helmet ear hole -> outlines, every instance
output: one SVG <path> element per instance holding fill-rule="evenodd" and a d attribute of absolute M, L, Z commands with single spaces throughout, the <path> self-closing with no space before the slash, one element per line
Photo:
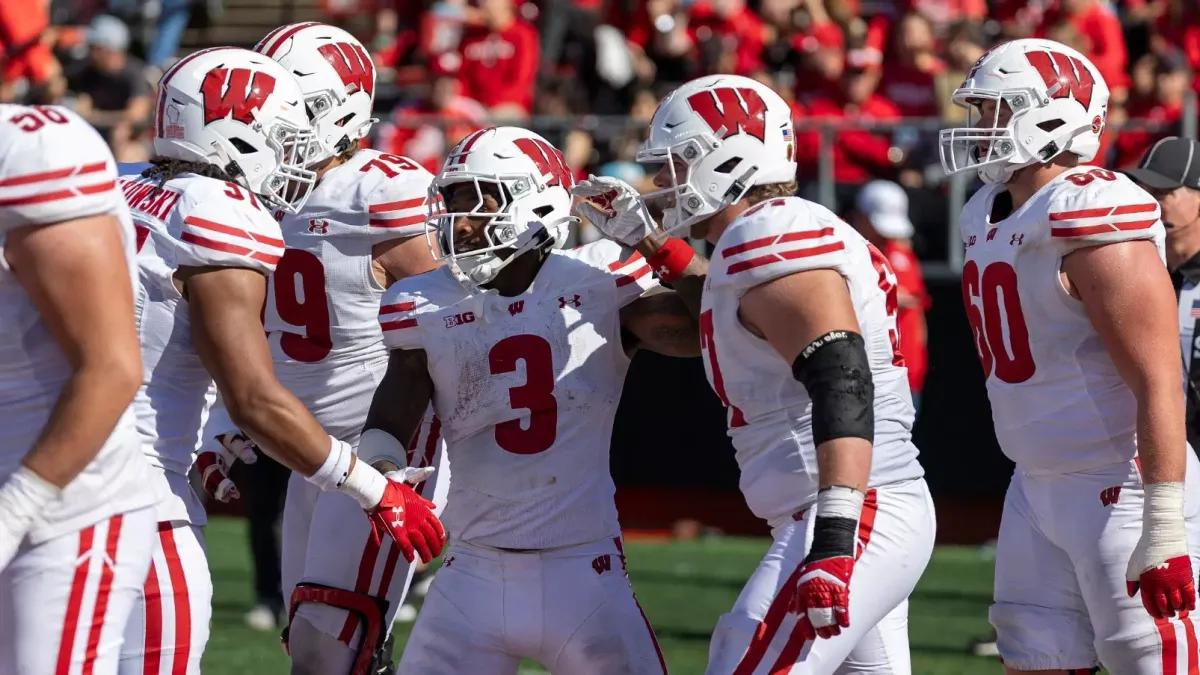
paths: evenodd
<path fill-rule="evenodd" d="M 232 146 L 241 153 L 246 154 L 251 154 L 257 151 L 249 142 L 237 137 L 233 137 L 228 140 Z"/>
<path fill-rule="evenodd" d="M 714 169 L 714 173 L 725 174 L 731 174 L 733 171 L 742 161 L 742 157 L 733 157 L 720 165 Z"/>
<path fill-rule="evenodd" d="M 1046 132 L 1050 132 L 1066 124 L 1065 121 L 1061 119 L 1054 119 L 1041 122 L 1037 124 L 1038 128 Z"/>

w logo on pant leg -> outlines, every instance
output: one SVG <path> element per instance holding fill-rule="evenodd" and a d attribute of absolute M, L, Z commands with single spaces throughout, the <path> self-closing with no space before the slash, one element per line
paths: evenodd
<path fill-rule="evenodd" d="M 596 557 L 592 562 L 592 566 L 598 575 L 602 574 L 611 570 L 611 558 L 609 554 L 604 554 Z"/>
<path fill-rule="evenodd" d="M 1108 507 L 1117 503 L 1122 489 L 1120 486 L 1104 488 L 1100 493 L 1100 499 L 1103 506 Z"/>

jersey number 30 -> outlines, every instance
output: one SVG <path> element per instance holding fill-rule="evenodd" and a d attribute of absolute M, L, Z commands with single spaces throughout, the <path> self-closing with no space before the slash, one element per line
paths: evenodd
<path fill-rule="evenodd" d="M 281 348 L 288 357 L 296 361 L 308 363 L 319 362 L 327 356 L 332 348 L 329 311 L 325 287 L 325 272 L 322 262 L 315 254 L 299 249 L 287 248 L 270 279 L 276 311 L 280 319 L 290 325 L 302 328 L 303 334 L 284 332 L 281 337 Z"/>
<path fill-rule="evenodd" d="M 997 378 L 1006 383 L 1020 383 L 1032 378 L 1036 368 L 1031 351 L 1028 330 L 1021 306 L 1015 270 L 1007 262 L 994 262 L 986 266 L 981 274 L 975 261 L 968 261 L 962 269 L 962 291 L 964 304 L 981 364 L 986 379 L 994 373 Z"/>
<path fill-rule="evenodd" d="M 501 339 L 488 353 L 490 374 L 495 375 L 517 372 L 519 361 L 524 363 L 525 383 L 509 389 L 510 406 L 514 409 L 528 409 L 530 414 L 527 428 L 519 418 L 500 423 L 495 426 L 495 438 L 498 445 L 506 451 L 515 454 L 537 454 L 549 449 L 556 439 L 558 418 L 557 401 L 553 393 L 555 382 L 551 346 L 547 340 L 537 335 L 519 334 Z"/>

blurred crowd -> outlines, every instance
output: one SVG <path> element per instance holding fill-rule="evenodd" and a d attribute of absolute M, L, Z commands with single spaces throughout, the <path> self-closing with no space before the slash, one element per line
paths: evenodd
<path fill-rule="evenodd" d="M 376 107 L 381 120 L 371 140 L 375 147 L 408 156 L 435 170 L 449 147 L 472 130 L 498 120 L 524 124 L 558 143 L 576 174 L 599 173 L 646 185 L 646 171 L 631 160 L 662 93 L 698 75 L 722 72 L 744 74 L 771 85 L 792 103 L 797 121 L 797 149 L 803 195 L 814 199 L 823 156 L 832 160 L 835 206 L 848 210 L 860 185 L 876 177 L 896 181 L 911 191 L 915 210 L 929 214 L 942 193 L 936 133 L 939 126 L 965 118 L 948 96 L 988 46 L 1012 37 L 1041 36 L 1064 42 L 1090 56 L 1113 90 L 1104 145 L 1096 163 L 1115 168 L 1130 166 L 1155 139 L 1194 127 L 1196 107 L 1187 98 L 1200 88 L 1200 4 L 1193 0 L 472 0 L 320 0 L 320 19 L 349 28 L 371 46 L 380 77 Z M 54 0 L 28 3 L 0 1 L 0 100 L 67 103 L 106 132 L 120 161 L 141 161 L 149 156 L 149 96 L 160 73 L 178 53 L 185 27 L 220 22 L 220 0 Z M 292 0 L 238 0 L 238 7 L 260 4 L 265 12 L 296 6 Z M 917 227 L 944 233 L 945 214 Z M 918 252 L 936 256 L 944 242 Z"/>

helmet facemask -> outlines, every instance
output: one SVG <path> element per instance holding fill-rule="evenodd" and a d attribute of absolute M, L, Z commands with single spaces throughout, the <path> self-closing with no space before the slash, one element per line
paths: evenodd
<path fill-rule="evenodd" d="M 277 118 L 266 136 L 266 144 L 279 160 L 275 170 L 264 177 L 257 192 L 267 204 L 276 209 L 291 213 L 299 213 L 311 194 L 316 181 L 316 173 L 306 168 L 315 139 L 312 129 L 303 129 Z"/>
<path fill-rule="evenodd" d="M 693 137 L 667 147 L 648 147 L 638 152 L 636 158 L 641 163 L 665 165 L 664 169 L 670 180 L 670 186 L 644 193 L 642 198 L 652 212 L 662 212 L 661 226 L 664 233 L 671 234 L 690 227 L 714 215 L 729 205 L 741 200 L 752 185 L 759 168 L 752 165 L 742 171 L 742 176 L 733 175 L 743 166 L 743 157 L 722 157 L 728 153 L 716 153 L 721 144 L 706 154 L 701 140 Z M 708 192 L 703 191 L 697 183 L 701 175 L 708 175 L 712 183 Z M 718 198 L 713 196 L 714 191 L 722 196 Z"/>
<path fill-rule="evenodd" d="M 961 89 L 954 92 L 953 102 L 967 109 L 968 123 L 966 127 L 945 129 L 940 132 L 940 153 L 943 167 L 948 174 L 971 170 L 977 170 L 982 180 L 991 183 L 1006 182 L 1015 170 L 1033 162 L 1022 153 L 1014 133 L 1015 122 L 1031 108 L 1032 92 L 1009 92 L 969 89 Z"/>
<path fill-rule="evenodd" d="M 314 130 L 315 140 L 309 150 L 308 164 L 315 164 L 346 151 L 354 142 L 366 136 L 373 125 L 378 122 L 378 118 L 370 118 L 356 124 L 353 129 L 345 126 L 354 113 L 337 116 L 349 99 L 344 93 L 331 89 L 326 89 L 306 94 L 305 101 Z"/>

